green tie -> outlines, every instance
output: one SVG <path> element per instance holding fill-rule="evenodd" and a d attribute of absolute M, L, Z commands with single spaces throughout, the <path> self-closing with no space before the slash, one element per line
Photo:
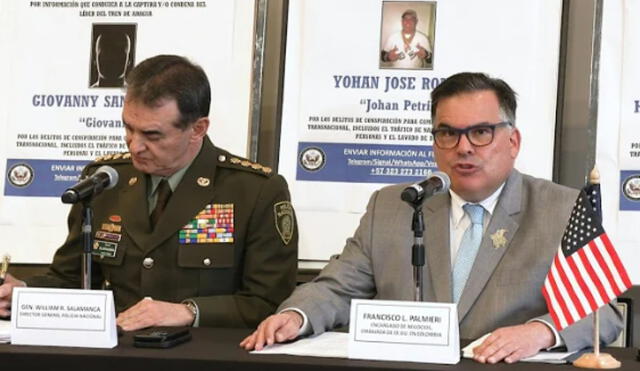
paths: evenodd
<path fill-rule="evenodd" d="M 150 216 L 151 226 L 154 228 L 164 211 L 171 195 L 172 191 L 167 180 L 163 179 L 159 184 L 156 190 L 157 198 L 156 205 Z"/>

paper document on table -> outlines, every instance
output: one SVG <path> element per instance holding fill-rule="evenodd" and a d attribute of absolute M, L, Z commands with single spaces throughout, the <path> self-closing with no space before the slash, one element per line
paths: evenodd
<path fill-rule="evenodd" d="M 559 364 L 570 363 L 566 358 L 576 352 L 556 352 L 542 351 L 533 356 L 521 359 L 520 362 L 531 362 L 544 363 Z M 464 358 L 473 358 L 473 349 L 481 344 L 491 333 L 488 333 L 466 346 L 462 351 Z"/>
<path fill-rule="evenodd" d="M 334 332 L 326 332 L 319 335 L 298 340 L 291 343 L 279 344 L 275 344 L 259 351 L 253 351 L 250 353 L 261 354 L 282 354 L 304 356 L 324 357 L 347 358 L 348 354 L 348 333 Z"/>
<path fill-rule="evenodd" d="M 9 321 L 4 320 L 0 320 L 0 343 L 9 343 L 11 338 L 11 322 Z"/>

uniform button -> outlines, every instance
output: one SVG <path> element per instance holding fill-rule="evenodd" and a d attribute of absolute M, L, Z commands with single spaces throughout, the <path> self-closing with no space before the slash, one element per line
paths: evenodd
<path fill-rule="evenodd" d="M 154 264 L 154 260 L 152 258 L 148 257 L 143 260 L 143 266 L 148 269 L 150 269 L 152 268 Z"/>
<path fill-rule="evenodd" d="M 206 266 L 210 266 L 211 264 L 211 260 L 209 258 L 205 258 L 203 261 L 203 264 Z"/>
<path fill-rule="evenodd" d="M 221 162 L 225 162 L 226 160 L 226 156 L 224 155 L 219 155 L 218 159 L 220 163 Z"/>

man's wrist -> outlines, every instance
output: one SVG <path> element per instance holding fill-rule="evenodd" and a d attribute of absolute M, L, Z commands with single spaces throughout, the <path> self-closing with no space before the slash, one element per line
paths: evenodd
<path fill-rule="evenodd" d="M 182 304 L 188 309 L 192 316 L 192 320 L 189 325 L 190 326 L 194 327 L 198 327 L 199 323 L 199 309 L 196 303 L 191 300 L 186 300 L 181 303 Z"/>
<path fill-rule="evenodd" d="M 541 348 L 547 350 L 554 348 L 558 346 L 563 345 L 561 339 L 559 335 L 552 326 L 545 321 L 540 319 L 534 319 L 527 322 L 527 324 L 533 325 L 540 326 L 541 329 L 545 329 L 548 335 L 547 339 L 540 339 L 543 343 Z"/>
<path fill-rule="evenodd" d="M 297 317 L 302 320 L 299 327 L 298 336 L 302 336 L 310 334 L 312 330 L 311 326 L 305 313 L 301 310 L 297 308 L 293 307 L 287 307 L 277 313 L 283 314 L 287 312 L 291 312 L 296 314 L 300 317 Z"/>

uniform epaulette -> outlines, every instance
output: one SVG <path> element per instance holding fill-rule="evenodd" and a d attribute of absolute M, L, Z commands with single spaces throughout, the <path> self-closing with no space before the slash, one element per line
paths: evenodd
<path fill-rule="evenodd" d="M 117 163 L 127 163 L 131 162 L 131 154 L 128 152 L 123 152 L 121 153 L 109 154 L 98 157 L 94 160 L 94 164 Z"/>
<path fill-rule="evenodd" d="M 265 176 L 269 176 L 272 174 L 273 170 L 269 167 L 241 158 L 230 155 L 224 154 L 220 154 L 218 157 L 219 166 L 223 166 L 229 168 L 233 168 L 251 172 Z"/>

